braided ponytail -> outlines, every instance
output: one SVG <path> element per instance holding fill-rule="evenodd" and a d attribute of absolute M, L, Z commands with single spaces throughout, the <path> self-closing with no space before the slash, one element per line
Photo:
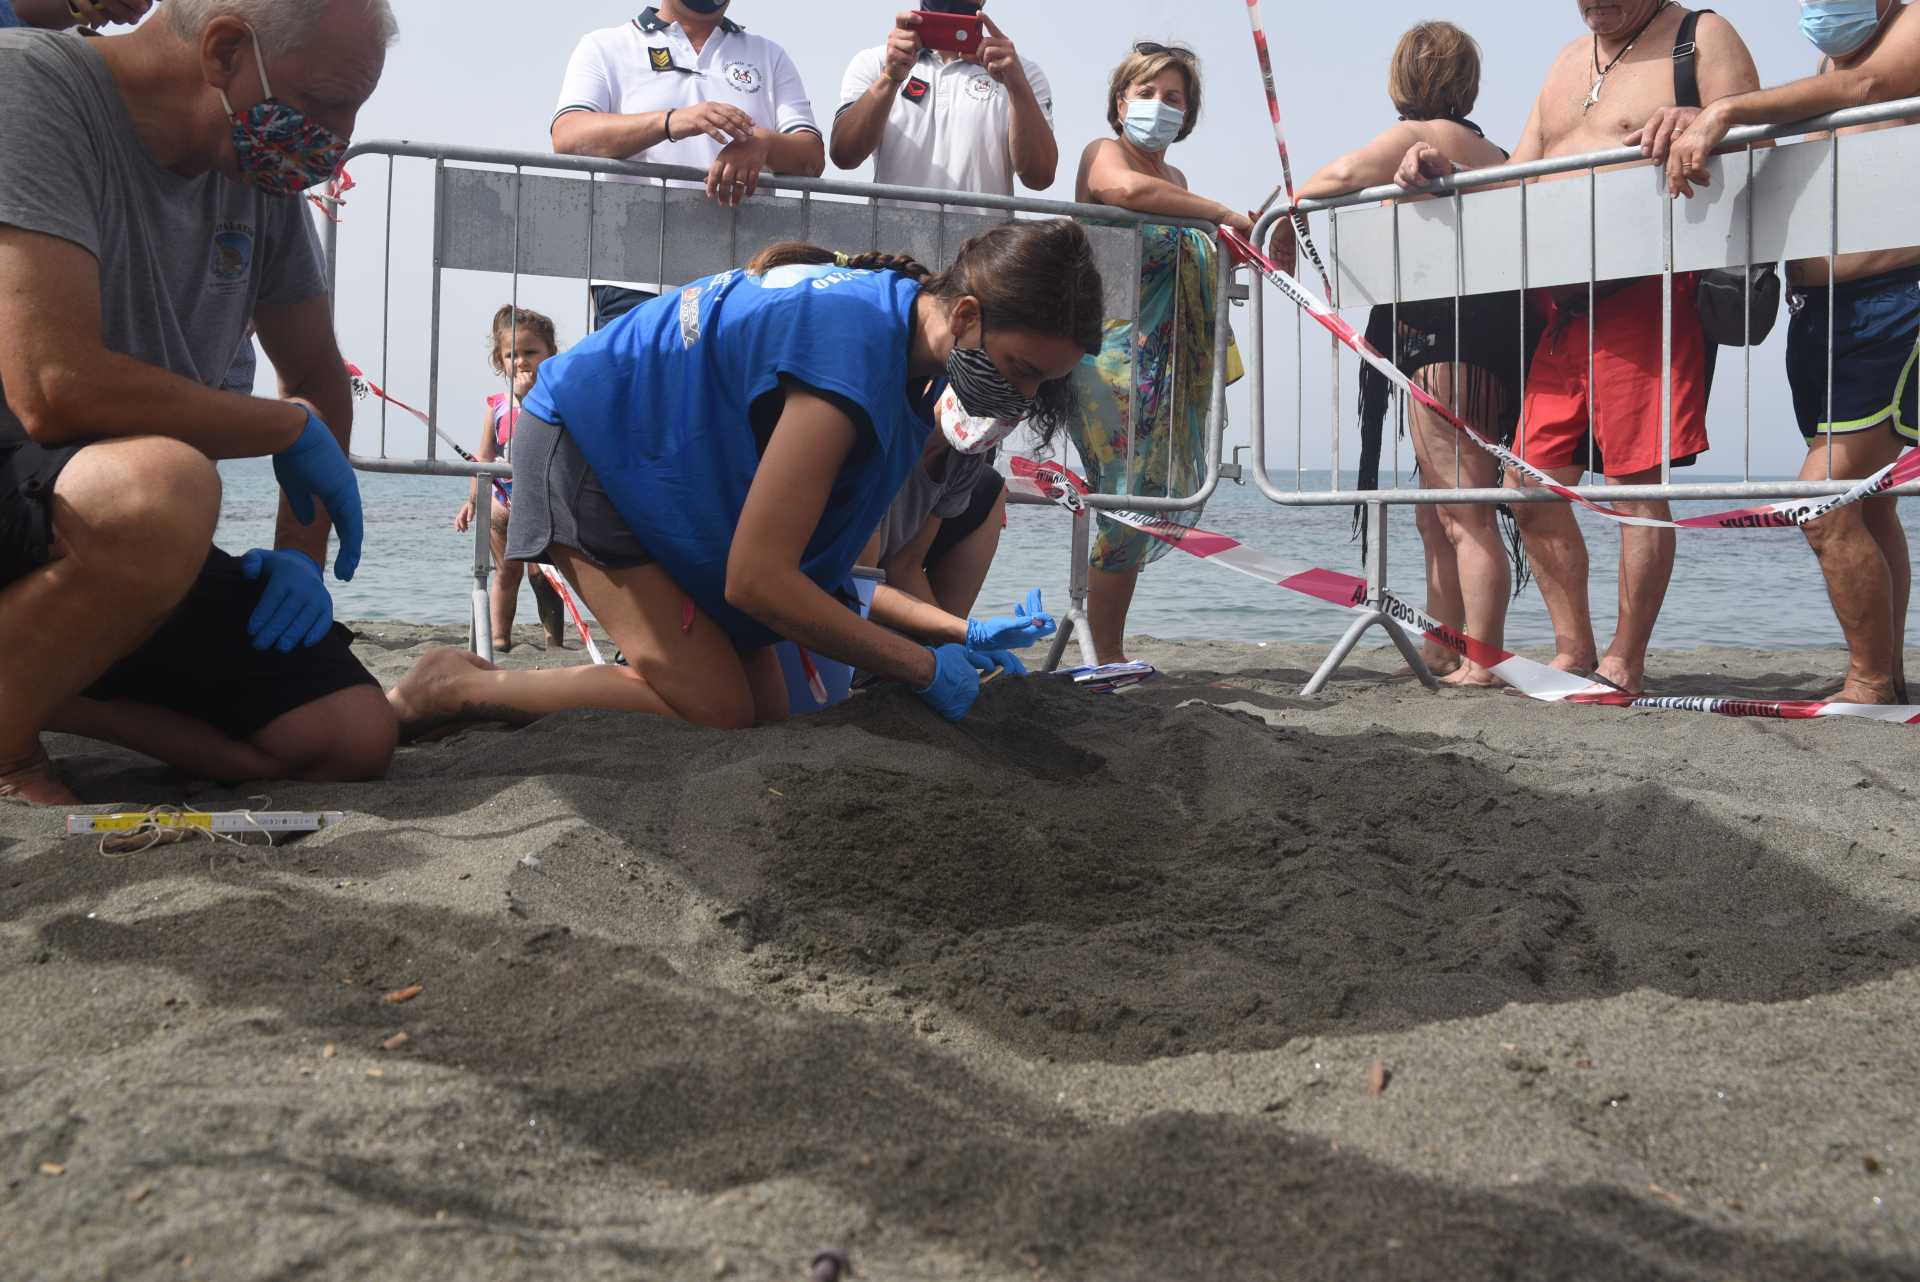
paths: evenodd
<path fill-rule="evenodd" d="M 759 276 L 780 267 L 792 265 L 833 265 L 856 270 L 883 270 L 892 271 L 924 284 L 936 275 L 930 269 L 910 256 L 879 252 L 869 252 L 850 255 L 797 241 L 775 243 L 763 250 L 748 263 L 746 270 L 750 275 Z"/>

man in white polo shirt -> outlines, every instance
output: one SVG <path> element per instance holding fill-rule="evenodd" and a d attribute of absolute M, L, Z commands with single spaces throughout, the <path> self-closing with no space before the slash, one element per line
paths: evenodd
<path fill-rule="evenodd" d="M 886 44 L 857 54 L 846 71 L 832 137 L 832 160 L 842 169 L 856 168 L 872 155 L 878 183 L 1011 196 L 1016 175 L 1028 189 L 1045 190 L 1054 182 L 1059 153 L 1053 132 L 1051 88 L 1039 64 L 1020 57 L 1011 40 L 982 13 L 985 35 L 974 55 L 939 53 L 924 48 L 917 30 L 921 21 L 914 13 L 901 13 Z M 972 16 L 983 7 L 972 0 L 926 0 L 925 10 Z"/>
<path fill-rule="evenodd" d="M 733 206 L 755 193 L 761 171 L 817 178 L 825 168 L 824 144 L 798 70 L 780 45 L 749 32 L 726 16 L 730 0 L 663 0 L 627 23 L 585 34 L 571 57 L 550 130 L 556 153 L 707 168 L 709 196 Z M 594 286 L 596 325 L 603 324 L 654 294 L 618 286 Z"/>

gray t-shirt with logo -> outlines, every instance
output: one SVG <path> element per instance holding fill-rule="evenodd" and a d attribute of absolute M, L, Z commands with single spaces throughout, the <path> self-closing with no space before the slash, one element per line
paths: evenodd
<path fill-rule="evenodd" d="M 99 261 L 102 340 L 108 348 L 213 388 L 223 383 L 258 303 L 287 304 L 315 299 L 326 292 L 320 249 L 303 198 L 273 197 L 214 172 L 186 179 L 161 167 L 140 141 L 116 84 L 92 42 L 49 31 L 0 30 L 0 224 L 72 241 Z M 22 424 L 0 398 L 0 442 L 24 440 Z"/>

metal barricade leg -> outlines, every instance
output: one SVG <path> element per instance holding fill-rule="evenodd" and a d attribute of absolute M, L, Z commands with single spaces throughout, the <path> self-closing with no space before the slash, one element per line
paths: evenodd
<path fill-rule="evenodd" d="M 1425 663 L 1418 646 L 1400 623 L 1386 612 L 1387 529 L 1386 524 L 1389 505 L 1382 500 L 1368 503 L 1370 547 L 1368 557 L 1369 609 L 1357 616 L 1339 642 L 1302 690 L 1302 695 L 1311 696 L 1320 693 L 1369 628 L 1378 625 L 1388 634 L 1413 672 L 1429 690 L 1438 689 L 1439 683 Z"/>
<path fill-rule="evenodd" d="M 472 593 L 470 651 L 490 663 L 495 659 L 491 625 L 489 595 L 489 579 L 492 572 L 491 524 L 493 505 L 491 484 L 481 483 L 476 486 L 479 494 L 475 515 L 474 589 Z"/>
<path fill-rule="evenodd" d="M 1091 537 L 1092 512 L 1082 508 L 1073 512 L 1069 590 L 1070 607 L 1060 620 L 1042 670 L 1048 672 L 1057 671 L 1070 640 L 1078 639 L 1082 665 L 1093 666 L 1097 660 L 1093 650 L 1086 608 L 1089 592 L 1089 561 Z"/>

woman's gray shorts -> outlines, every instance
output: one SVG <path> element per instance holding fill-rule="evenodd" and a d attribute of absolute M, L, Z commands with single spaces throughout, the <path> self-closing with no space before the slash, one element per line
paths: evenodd
<path fill-rule="evenodd" d="M 550 561 L 553 546 L 571 548 L 593 565 L 613 571 L 652 563 L 655 559 L 622 519 L 578 447 L 564 430 L 523 411 L 516 425 L 512 447 L 514 481 L 506 547 L 507 559 L 526 562 Z"/>

